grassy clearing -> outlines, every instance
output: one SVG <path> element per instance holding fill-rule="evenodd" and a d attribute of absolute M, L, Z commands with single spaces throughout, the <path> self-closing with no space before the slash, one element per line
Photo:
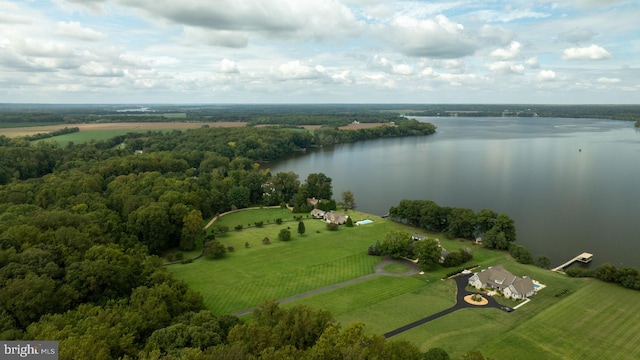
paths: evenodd
<path fill-rule="evenodd" d="M 470 350 L 481 350 L 484 355 L 496 359 L 508 358 L 525 359 L 640 359 L 640 308 L 639 293 L 615 285 L 587 279 L 575 279 L 537 267 L 518 264 L 507 253 L 487 250 L 459 240 L 450 240 L 373 216 L 356 212 L 349 213 L 356 220 L 370 217 L 375 223 L 352 228 L 341 227 L 337 232 L 327 231 L 323 222 L 311 219 L 305 220 L 306 233 L 302 236 L 297 234 L 297 222 L 273 224 L 276 218 L 287 219 L 285 210 L 259 209 L 232 214 L 219 219 L 220 223 L 230 227 L 271 219 L 271 223 L 261 228 L 246 228 L 217 237 L 227 246 L 232 245 L 237 249 L 221 261 L 204 260 L 169 268 L 175 275 L 203 294 L 206 304 L 216 313 L 230 313 L 255 306 L 263 301 L 283 298 L 371 273 L 380 258 L 366 255 L 366 248 L 391 230 L 398 229 L 439 238 L 444 248 L 454 251 L 461 247 L 469 247 L 474 255 L 473 263 L 479 263 L 483 267 L 500 264 L 516 275 L 527 275 L 546 285 L 530 302 L 511 314 L 492 308 L 463 309 L 394 337 L 415 342 L 424 352 L 432 347 L 442 347 L 454 358 L 459 358 Z M 302 304 L 331 311 L 339 322 L 345 325 L 355 321 L 365 322 L 368 332 L 381 334 L 448 308 L 454 304 L 456 287 L 454 281 L 440 279 L 452 269 L 439 269 L 425 274 L 406 277 L 378 276 L 365 281 L 288 303 L 282 306 Z M 290 242 L 277 241 L 277 233 L 289 225 L 293 236 Z M 497 297 L 498 302 L 512 306 L 520 303 Z M 272 239 L 272 245 L 264 245 L 260 242 L 266 235 Z M 565 290 L 566 294 L 559 297 L 555 295 Z M 248 240 L 250 248 L 243 248 Z"/>
<path fill-rule="evenodd" d="M 41 140 L 40 141 L 52 142 L 53 141 L 57 142 L 61 146 L 66 146 L 72 142 L 76 144 L 94 141 L 98 141 L 107 140 L 120 135 L 124 135 L 131 132 L 134 133 L 146 133 L 148 130 L 141 130 L 129 129 L 127 130 L 107 130 L 85 131 L 81 131 L 74 133 L 57 136 Z"/>
<path fill-rule="evenodd" d="M 565 296 L 555 299 L 555 304 L 550 304 L 522 324 L 516 324 L 508 333 L 487 342 L 482 348 L 485 353 L 499 353 L 502 358 L 591 359 L 640 359 L 640 304 L 638 292 L 591 279 L 578 280 L 581 286 Z"/>
<path fill-rule="evenodd" d="M 407 266 L 399 264 L 388 264 L 383 267 L 383 270 L 389 273 L 398 274 L 403 274 L 409 271 L 409 269 Z"/>
<path fill-rule="evenodd" d="M 226 246 L 233 246 L 236 250 L 227 254 L 226 259 L 216 261 L 206 259 L 189 264 L 171 266 L 170 270 L 194 288 L 202 293 L 206 303 L 215 313 L 229 313 L 256 306 L 265 301 L 279 299 L 372 273 L 380 258 L 366 255 L 366 248 L 386 233 L 387 229 L 397 227 L 395 223 L 378 219 L 377 226 L 347 228 L 342 226 L 339 231 L 328 231 L 323 221 L 312 219 L 304 220 L 306 231 L 304 235 L 297 234 L 297 221 L 274 224 L 277 218 L 287 219 L 293 216 L 290 212 L 280 209 L 258 209 L 239 212 L 222 217 L 215 223 L 233 228 L 237 225 L 243 225 L 243 230 L 230 232 L 215 237 Z M 288 227 L 292 233 L 292 240 L 284 242 L 278 240 L 278 231 Z M 261 228 L 245 226 L 263 220 L 266 224 Z M 261 242 L 264 237 L 270 238 L 271 244 L 265 245 Z M 352 217 L 358 216 L 357 212 L 351 212 Z M 247 241 L 250 247 L 245 247 Z"/>

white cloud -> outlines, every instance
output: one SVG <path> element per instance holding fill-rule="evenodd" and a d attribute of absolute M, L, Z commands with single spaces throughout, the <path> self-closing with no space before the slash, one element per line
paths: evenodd
<path fill-rule="evenodd" d="M 525 65 L 526 65 L 530 68 L 539 68 L 540 66 L 539 62 L 537 58 L 538 57 L 533 57 L 531 58 L 530 58 L 525 61 Z"/>
<path fill-rule="evenodd" d="M 523 74 L 525 69 L 523 64 L 515 64 L 509 61 L 498 61 L 488 64 L 487 67 L 491 72 L 498 74 Z"/>
<path fill-rule="evenodd" d="M 247 46 L 249 41 L 248 35 L 245 32 L 237 31 L 213 30 L 187 26 L 184 29 L 184 33 L 187 43 L 194 43 L 194 45 L 203 44 L 213 46 L 217 46 L 233 48 L 243 48 Z"/>
<path fill-rule="evenodd" d="M 297 60 L 295 61 L 291 61 L 280 65 L 275 72 L 275 78 L 282 80 L 305 80 L 314 79 L 318 78 L 320 74 L 317 69 L 313 66 L 308 65 L 304 64 Z"/>
<path fill-rule="evenodd" d="M 236 63 L 234 61 L 225 58 L 225 59 L 221 60 L 219 69 L 221 73 L 231 74 L 235 73 L 239 73 L 239 70 Z"/>
<path fill-rule="evenodd" d="M 110 77 L 117 76 L 115 77 L 124 76 L 124 71 L 119 69 L 113 68 L 108 67 L 103 64 L 96 62 L 92 61 L 87 63 L 80 66 L 78 70 L 82 74 L 88 76 L 106 77 Z"/>
<path fill-rule="evenodd" d="M 547 81 L 554 80 L 556 77 L 556 73 L 552 70 L 541 70 L 538 74 L 537 79 L 541 81 Z"/>
<path fill-rule="evenodd" d="M 611 58 L 612 55 L 605 49 L 597 45 L 593 44 L 587 47 L 575 47 L 569 48 L 564 50 L 562 57 L 563 60 L 601 60 Z"/>
<path fill-rule="evenodd" d="M 617 83 L 621 82 L 622 80 L 618 78 L 601 77 L 596 80 L 600 83 L 606 83 L 610 84 Z"/>
<path fill-rule="evenodd" d="M 86 41 L 98 41 L 107 37 L 103 34 L 90 28 L 84 27 L 78 22 L 58 22 L 57 25 L 56 33 L 62 35 Z"/>
<path fill-rule="evenodd" d="M 462 25 L 451 21 L 443 15 L 439 15 L 434 19 L 423 20 L 408 16 L 401 16 L 394 18 L 387 28 L 383 28 L 384 36 L 391 45 L 407 56 L 418 57 L 438 58 L 445 59 L 458 58 L 473 54 L 477 47 L 476 43 L 466 31 Z"/>
<path fill-rule="evenodd" d="M 386 58 L 378 55 L 376 55 L 370 60 L 369 64 L 370 68 L 383 71 L 390 74 L 403 75 L 410 75 L 414 73 L 414 69 L 410 66 L 405 64 L 397 64 L 392 62 Z"/>
<path fill-rule="evenodd" d="M 342 36 L 348 36 L 357 32 L 359 26 L 351 10 L 340 2 L 335 0 L 319 0 L 312 2 L 293 0 L 219 0 L 215 1 L 187 0 L 178 1 L 168 0 L 116 0 L 119 4 L 129 7 L 139 8 L 154 17 L 160 17 L 175 23 L 191 27 L 219 31 L 251 33 L 257 35 L 269 37 L 293 38 L 300 37 L 313 40 L 335 40 Z M 226 46 L 223 41 L 220 46 Z"/>
<path fill-rule="evenodd" d="M 512 41 L 507 48 L 503 48 L 497 49 L 491 52 L 490 56 L 498 58 L 502 60 L 511 60 L 515 58 L 519 55 L 521 47 L 520 43 L 516 41 Z"/>
<path fill-rule="evenodd" d="M 502 46 L 509 44 L 512 40 L 514 36 L 513 31 L 501 27 L 490 25 L 485 24 L 480 28 L 479 33 L 480 38 L 492 44 L 496 44 Z"/>

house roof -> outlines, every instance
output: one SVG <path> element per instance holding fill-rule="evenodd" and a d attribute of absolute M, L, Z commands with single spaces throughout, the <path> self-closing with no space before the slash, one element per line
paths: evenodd
<path fill-rule="evenodd" d="M 531 278 L 524 276 L 526 277 L 519 278 L 521 277 L 515 277 L 517 278 L 512 285 L 513 288 L 520 294 L 526 294 L 524 295 L 531 293 L 535 291 L 535 287 L 533 282 Z"/>
<path fill-rule="evenodd" d="M 502 265 L 497 265 L 475 274 L 482 284 L 487 284 L 496 287 L 504 288 L 511 287 L 511 289 L 519 294 L 527 294 L 533 292 L 535 288 L 532 280 L 528 277 L 519 277 L 512 274 L 508 271 L 504 269 Z"/>

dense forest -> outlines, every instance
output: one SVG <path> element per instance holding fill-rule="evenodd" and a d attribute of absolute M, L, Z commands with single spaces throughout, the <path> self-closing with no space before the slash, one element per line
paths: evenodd
<path fill-rule="evenodd" d="M 136 107 L 129 105 L 72 105 L 0 104 L 0 127 L 8 123 L 64 123 L 73 124 L 91 122 L 163 122 L 186 121 L 246 122 L 252 125 L 262 124 L 303 125 L 320 125 L 343 126 L 355 121 L 363 123 L 387 123 L 397 121 L 399 115 L 408 116 L 457 116 L 490 117 L 512 116 L 517 117 L 550 117 L 610 119 L 640 122 L 640 105 L 556 105 L 534 104 L 329 104 L 235 105 L 152 105 Z"/>
<path fill-rule="evenodd" d="M 216 315 L 205 309 L 201 296 L 173 278 L 165 269 L 159 255 L 170 249 L 192 250 L 203 237 L 202 220 L 224 211 L 255 205 L 288 203 L 295 205 L 307 196 L 331 196 L 329 176 L 313 173 L 302 184 L 295 173 L 272 173 L 260 163 L 312 147 L 387 136 L 429 135 L 436 130 L 433 125 L 407 120 L 392 126 L 358 130 L 340 130 L 330 127 L 313 132 L 295 129 L 261 128 L 203 128 L 185 131 L 153 132 L 120 136 L 107 141 L 72 144 L 62 148 L 42 141 L 33 145 L 24 139 L 0 138 L 0 339 L 54 339 L 60 342 L 60 358 L 89 359 L 133 358 L 184 358 L 251 359 L 312 358 L 323 359 L 365 356 L 369 353 L 388 354 L 387 358 L 418 359 L 422 356 L 415 346 L 365 334 L 360 323 L 341 327 L 328 314 L 301 307 L 284 310 L 268 304 L 248 322 L 242 323 L 234 316 Z"/>

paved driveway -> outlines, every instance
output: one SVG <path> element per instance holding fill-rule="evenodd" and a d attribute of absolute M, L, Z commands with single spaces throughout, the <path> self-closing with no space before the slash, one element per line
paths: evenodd
<path fill-rule="evenodd" d="M 475 305 L 467 303 L 464 299 L 465 296 L 472 294 L 480 294 L 477 292 L 467 292 L 466 287 L 468 280 L 473 274 L 466 274 L 464 275 L 460 275 L 454 278 L 457 286 L 456 304 L 450 308 L 408 324 L 384 334 L 385 339 L 391 337 L 441 317 L 463 308 L 500 308 L 502 305 L 497 302 L 493 297 L 485 297 L 488 301 L 488 303 L 484 305 Z"/>

